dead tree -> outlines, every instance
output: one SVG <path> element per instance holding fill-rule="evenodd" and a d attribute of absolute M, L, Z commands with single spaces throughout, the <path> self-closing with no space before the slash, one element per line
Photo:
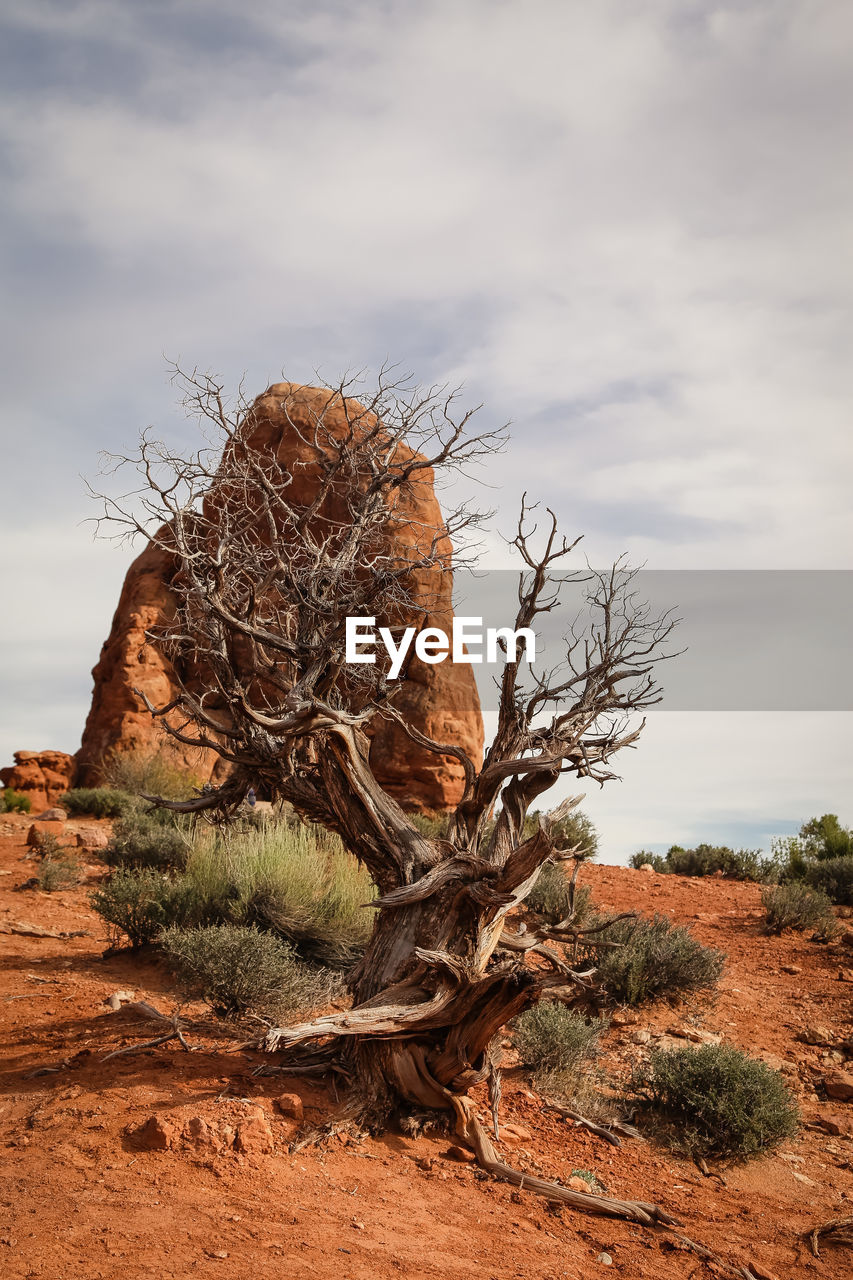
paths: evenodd
<path fill-rule="evenodd" d="M 469 434 L 470 414 L 456 415 L 453 395 L 413 393 L 384 372 L 374 395 L 355 401 L 346 384 L 330 389 L 297 431 L 299 461 L 254 450 L 255 409 L 244 402 L 230 411 L 216 379 L 180 374 L 188 405 L 218 437 L 193 457 L 179 457 L 144 434 L 136 462 L 143 474 L 142 504 L 108 501 L 103 517 L 170 550 L 178 564 L 178 611 L 149 637 L 171 658 L 180 691 L 171 703 L 149 709 L 178 740 L 214 749 L 231 770 L 225 783 L 170 807 L 185 811 L 234 812 L 251 786 L 288 801 L 302 817 L 335 831 L 378 886 L 373 933 L 351 981 L 352 1008 L 268 1033 L 264 1046 L 294 1068 L 337 1068 L 350 1080 L 350 1120 L 373 1130 L 401 1111 L 445 1112 L 486 1170 L 556 1200 L 645 1223 L 672 1221 L 657 1206 L 584 1195 L 516 1172 L 499 1159 L 468 1095 L 478 1082 L 499 1082 L 495 1045 L 503 1025 L 544 996 L 571 998 L 586 981 L 552 946 L 575 938 L 572 919 L 524 933 L 507 923 L 547 861 L 571 858 L 575 851 L 556 848 L 547 823 L 524 839 L 524 819 L 534 802 L 566 773 L 604 783 L 613 757 L 639 737 L 635 714 L 660 699 L 652 668 L 672 628 L 672 619 L 650 617 L 623 566 L 587 577 L 593 625 L 569 634 L 561 669 L 522 680 L 519 663 L 507 660 L 500 680 L 498 729 L 480 769 L 454 744 L 433 741 L 404 725 L 420 747 L 461 760 L 466 786 L 442 840 L 423 835 L 371 773 L 369 732 L 384 720 L 401 720 L 386 667 L 345 663 L 345 618 L 371 616 L 393 628 L 413 617 L 434 575 L 450 573 L 451 539 L 477 518 L 465 508 L 446 514 L 443 529 L 417 527 L 418 489 L 501 448 L 502 433 Z M 576 546 L 559 537 L 553 514 L 538 536 L 524 500 L 513 544 L 523 560 L 514 627 L 535 627 L 538 616 L 559 606 L 559 587 L 553 576 Z M 300 482 L 299 467 L 311 464 L 315 478 L 310 494 Z M 280 384 L 283 408 L 288 413 L 288 384 Z"/>

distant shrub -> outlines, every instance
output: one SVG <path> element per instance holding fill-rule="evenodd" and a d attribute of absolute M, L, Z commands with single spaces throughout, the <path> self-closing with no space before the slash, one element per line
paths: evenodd
<path fill-rule="evenodd" d="M 7 786 L 0 793 L 0 812 L 8 812 L 29 813 L 31 809 L 30 797 Z"/>
<path fill-rule="evenodd" d="M 542 868 L 536 881 L 525 901 L 525 905 L 542 917 L 547 923 L 555 924 L 566 918 L 570 909 L 570 898 L 569 881 L 562 863 L 545 863 Z M 573 924 L 577 927 L 582 927 L 592 908 L 591 889 L 585 885 L 576 885 L 574 897 L 574 913 Z"/>
<path fill-rule="evenodd" d="M 61 799 L 62 806 L 71 814 L 91 815 L 97 818 L 117 818 L 135 805 L 135 798 L 127 793 L 109 788 L 74 788 L 65 793 Z"/>
<path fill-rule="evenodd" d="M 659 874 L 670 874 L 671 868 L 664 856 L 642 850 L 632 854 L 629 860 L 629 864 L 633 869 L 638 869 L 645 865 L 650 865 Z"/>
<path fill-rule="evenodd" d="M 686 849 L 676 845 L 672 845 L 664 857 L 642 851 L 633 855 L 630 860 L 630 866 L 637 868 L 649 862 L 657 872 L 699 877 L 719 874 L 727 878 L 754 881 L 766 880 L 774 874 L 776 864 L 773 858 L 763 856 L 760 851 L 742 849 L 736 851 L 728 847 L 701 844 L 692 849 Z"/>
<path fill-rule="evenodd" d="M 112 750 L 101 765 L 101 774 L 109 787 L 137 796 L 141 794 L 154 795 L 173 800 L 186 798 L 203 783 L 201 776 L 187 769 L 168 741 L 164 740 L 160 746 L 153 750 L 136 749 L 127 751 Z"/>
<path fill-rule="evenodd" d="M 413 813 L 407 816 L 415 827 L 424 835 L 432 839 L 440 839 L 446 836 L 448 821 L 448 815 L 443 813 L 419 814 Z"/>
<path fill-rule="evenodd" d="M 90 896 L 91 906 L 107 925 L 110 945 L 117 948 L 126 936 L 134 950 L 154 942 L 165 927 L 184 915 L 180 891 L 164 876 L 153 868 L 139 869 L 119 867 L 102 886 Z"/>
<path fill-rule="evenodd" d="M 181 869 L 186 865 L 191 845 L 188 827 L 184 819 L 184 829 L 169 810 L 161 809 L 144 810 L 133 808 L 124 812 L 115 823 L 110 843 L 103 857 L 109 866 L 145 867 L 167 870 Z"/>
<path fill-rule="evenodd" d="M 796 1105 L 780 1074 L 738 1050 L 728 1046 L 707 1045 L 701 1047 L 652 1052 L 649 1061 L 636 1069 L 628 1087 L 629 1099 L 656 1122 L 660 1138 L 673 1149 L 693 1157 L 745 1159 L 771 1149 L 796 1132 L 798 1115 Z"/>
<path fill-rule="evenodd" d="M 252 925 L 277 934 L 295 946 L 304 957 L 338 968 L 348 968 L 362 952 L 373 924 L 373 912 L 365 907 L 376 894 L 371 879 L 334 836 L 305 827 L 282 824 L 244 832 L 229 841 L 225 848 L 210 847 L 193 850 L 185 876 L 202 899 L 224 903 L 223 922 Z"/>
<path fill-rule="evenodd" d="M 41 859 L 36 875 L 39 889 L 48 893 L 73 886 L 79 883 L 81 876 L 80 864 L 75 857 L 67 855 L 48 854 Z"/>
<path fill-rule="evenodd" d="M 551 835 L 558 851 L 577 849 L 586 859 L 591 860 L 597 856 L 599 845 L 598 831 L 590 818 L 580 810 L 573 810 L 561 819 L 552 821 L 550 825 Z M 540 826 L 540 814 L 537 809 L 526 816 L 523 831 L 524 838 L 530 838 Z"/>
<path fill-rule="evenodd" d="M 688 992 L 715 986 L 725 964 L 723 954 L 698 942 L 686 928 L 673 925 L 667 918 L 656 915 L 653 919 L 643 918 L 617 920 L 605 931 L 583 939 L 580 945 L 579 963 L 596 967 L 596 980 L 614 1001 L 632 1005 L 659 998 L 673 998 Z"/>
<path fill-rule="evenodd" d="M 340 982 L 330 971 L 314 969 L 298 959 L 292 948 L 277 937 L 250 927 L 218 925 L 189 930 L 170 927 L 161 935 L 161 945 L 187 989 L 200 995 L 219 1015 L 226 1016 L 250 1012 L 274 1018 L 325 1002 L 340 991 Z"/>
<path fill-rule="evenodd" d="M 543 1001 L 528 1009 L 515 1020 L 512 1030 L 515 1046 L 522 1061 L 532 1069 L 537 1086 L 540 1090 L 561 1095 L 571 1094 L 577 1085 L 583 1068 L 594 1058 L 600 1035 L 607 1023 L 599 1019 L 587 1019 L 577 1012 L 559 1003 Z"/>
<path fill-rule="evenodd" d="M 762 891 L 762 904 L 765 909 L 765 927 L 769 933 L 780 934 L 787 928 L 799 931 L 812 930 L 819 936 L 825 938 L 833 936 L 838 928 L 829 897 L 819 889 L 809 888 L 801 882 L 795 881 L 770 887 Z"/>
<path fill-rule="evenodd" d="M 799 837 L 803 844 L 808 855 L 820 861 L 833 860 L 853 856 L 853 830 L 842 825 L 836 814 L 826 814 L 821 817 L 811 819 L 801 827 Z"/>
<path fill-rule="evenodd" d="M 805 870 L 805 878 L 808 885 L 826 894 L 831 901 L 838 905 L 853 906 L 853 856 L 844 856 L 816 862 Z"/>

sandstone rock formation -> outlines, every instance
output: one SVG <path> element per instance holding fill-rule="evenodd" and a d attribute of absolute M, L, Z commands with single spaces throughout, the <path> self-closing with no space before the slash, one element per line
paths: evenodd
<path fill-rule="evenodd" d="M 31 804 L 31 812 L 35 814 L 57 803 L 62 794 L 70 787 L 75 771 L 75 758 L 67 753 L 53 750 L 46 750 L 41 752 L 19 751 L 14 753 L 15 765 L 0 770 L 0 783 L 28 796 Z"/>
<path fill-rule="evenodd" d="M 173 615 L 175 563 L 166 551 L 149 546 L 132 564 L 125 580 L 111 630 L 94 671 L 94 695 L 77 760 L 79 785 L 95 785 L 102 762 L 111 752 L 159 750 L 164 741 L 133 689 L 142 689 L 154 705 L 164 705 L 175 695 L 169 662 L 145 637 L 146 630 Z M 325 411 L 325 426 L 341 436 L 348 426 L 340 405 L 328 409 L 329 391 L 281 383 L 272 386 L 253 404 L 251 444 L 258 455 L 273 455 L 293 466 L 292 497 L 297 503 L 311 500 L 318 484 L 321 460 L 315 443 L 308 443 L 317 414 Z M 444 662 L 430 666 L 414 659 L 394 702 L 410 723 L 428 737 L 462 746 L 477 763 L 482 756 L 483 732 L 479 702 L 471 667 Z M 462 793 L 463 775 L 458 761 L 419 749 L 398 727 L 384 722 L 373 738 L 371 762 L 379 780 L 403 806 L 415 810 L 440 810 L 452 806 Z M 419 625 L 452 629 L 451 575 L 433 573 L 428 580 L 415 577 L 415 592 L 425 602 Z M 441 512 L 428 475 L 422 484 L 400 501 L 419 536 L 442 527 Z M 214 754 L 170 744 L 177 764 L 191 773 L 209 779 L 217 761 Z"/>

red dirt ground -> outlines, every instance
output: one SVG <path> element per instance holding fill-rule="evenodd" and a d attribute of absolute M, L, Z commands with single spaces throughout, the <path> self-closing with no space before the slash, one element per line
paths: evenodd
<path fill-rule="evenodd" d="M 4 1152 L 0 1191 L 0 1276 L 98 1280 L 194 1277 L 239 1280 L 253 1276 L 467 1278 L 490 1280 L 583 1280 L 603 1276 L 698 1278 L 727 1275 L 726 1265 L 750 1269 L 757 1278 L 853 1276 L 853 1249 L 825 1244 L 817 1260 L 802 1234 L 828 1218 L 853 1216 L 853 1105 L 825 1100 L 822 1077 L 844 1064 L 844 1053 L 800 1044 L 796 1033 L 815 1024 L 829 1029 L 836 1045 L 853 1037 L 849 985 L 837 975 L 853 962 L 849 945 L 819 945 L 800 937 L 768 938 L 760 933 L 759 888 L 748 884 L 657 876 L 615 867 L 593 866 L 585 873 L 599 905 L 665 913 L 729 955 L 716 997 L 619 1015 L 605 1040 L 604 1069 L 617 1081 L 646 1050 L 640 1033 L 703 1028 L 781 1068 L 797 1093 L 806 1124 L 832 1117 L 840 1136 L 805 1127 L 775 1155 L 725 1171 L 727 1186 L 646 1142 L 627 1141 L 617 1150 L 544 1109 L 518 1070 L 505 1078 L 501 1120 L 527 1129 L 506 1156 L 516 1166 L 566 1179 L 577 1169 L 592 1172 L 613 1196 L 657 1201 L 681 1220 L 684 1234 L 713 1252 L 719 1261 L 702 1260 L 671 1233 L 560 1211 L 447 1158 L 448 1139 L 396 1136 L 287 1153 L 295 1125 L 274 1106 L 282 1092 L 300 1094 L 309 1120 L 320 1120 L 335 1102 L 317 1083 L 252 1077 L 259 1054 L 239 1052 L 226 1030 L 202 1016 L 201 1005 L 184 1009 L 191 1054 L 175 1043 L 102 1062 L 106 1052 L 151 1038 L 158 1028 L 103 1004 L 113 992 L 129 989 L 167 1014 L 176 1007 L 168 975 L 157 962 L 124 954 L 103 958 L 104 935 L 86 897 L 104 869 L 92 862 L 80 887 L 51 894 L 14 890 L 34 873 L 23 844 L 30 819 L 8 814 L 0 818 L 0 1086 L 0 1140 Z M 128 1134 L 154 1115 L 175 1127 L 172 1149 L 146 1151 Z M 248 1151 L 241 1155 L 218 1139 L 226 1129 L 241 1131 Z M 23 922 L 72 937 L 38 937 L 8 931 Z M 178 1136 L 195 1117 L 193 1139 Z M 262 1152 L 269 1123 L 273 1150 Z"/>

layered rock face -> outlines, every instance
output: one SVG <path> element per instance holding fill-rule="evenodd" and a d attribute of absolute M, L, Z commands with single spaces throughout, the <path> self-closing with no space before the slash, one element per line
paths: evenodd
<path fill-rule="evenodd" d="M 57 804 L 61 795 L 70 788 L 75 771 L 75 758 L 65 752 L 49 750 L 39 752 L 19 751 L 14 752 L 15 765 L 0 770 L 0 783 L 24 794 L 30 799 L 32 812 L 36 813 Z"/>
<path fill-rule="evenodd" d="M 146 630 L 174 616 L 176 563 L 167 552 L 150 546 L 130 565 L 111 630 L 94 671 L 94 695 L 77 760 L 78 785 L 96 784 L 101 763 L 110 752 L 158 750 L 165 744 L 162 735 L 133 690 L 141 689 L 155 706 L 168 703 L 176 691 L 169 662 L 145 637 Z M 297 505 L 312 501 L 320 481 L 322 454 L 313 439 L 313 425 L 322 413 L 325 429 L 338 438 L 350 429 L 341 403 L 329 405 L 330 392 L 281 382 L 270 387 L 253 405 L 250 444 L 257 456 L 275 456 L 292 468 L 291 498 Z M 427 665 L 414 658 L 393 702 L 411 725 L 431 738 L 461 746 L 477 764 L 482 757 L 483 727 L 472 667 L 449 662 Z M 399 727 L 384 721 L 374 734 L 370 759 L 378 780 L 404 807 L 414 810 L 441 810 L 455 805 L 463 789 L 463 772 L 456 759 L 439 756 L 417 747 Z M 423 472 L 417 486 L 400 498 L 397 514 L 405 517 L 399 525 L 400 551 L 405 554 L 404 538 L 420 544 L 444 527 L 430 473 Z M 424 608 L 418 615 L 419 626 L 437 626 L 448 632 L 452 628 L 451 574 L 433 571 L 413 574 L 414 595 Z M 169 743 L 176 765 L 205 780 L 213 775 L 218 759 L 213 753 Z"/>

